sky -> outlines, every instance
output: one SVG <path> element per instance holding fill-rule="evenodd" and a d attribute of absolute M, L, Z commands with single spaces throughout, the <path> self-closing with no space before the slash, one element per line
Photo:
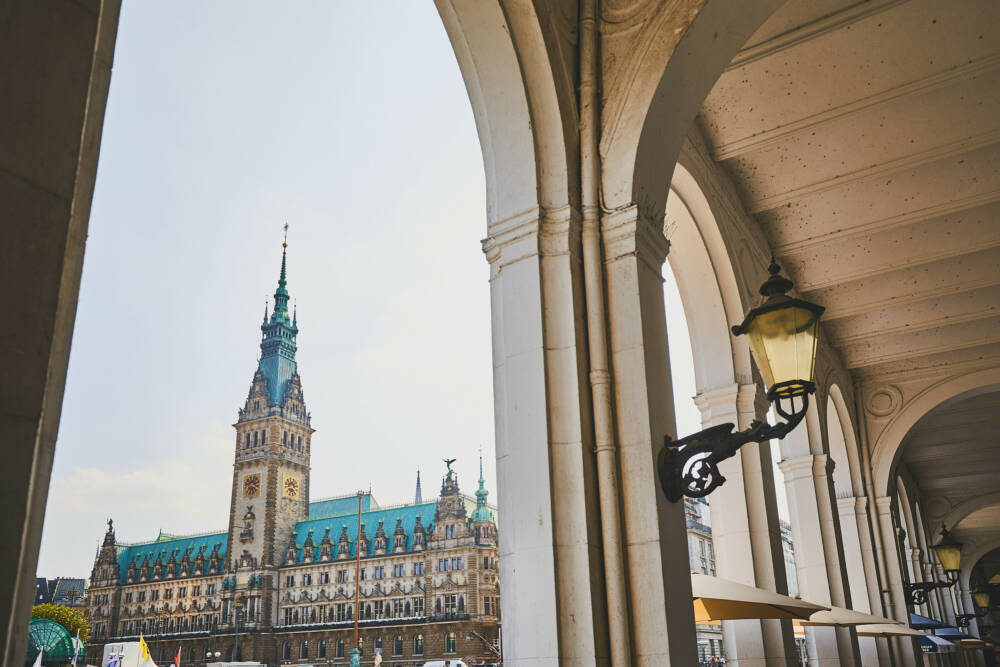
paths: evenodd
<path fill-rule="evenodd" d="M 481 451 L 491 501 L 496 502 L 488 269 L 479 244 L 485 233 L 484 175 L 473 115 L 453 52 L 433 4 L 402 1 L 373 3 L 299 2 L 275 8 L 270 2 L 178 2 L 123 4 L 66 389 L 38 568 L 39 576 L 88 576 L 108 518 L 114 519 L 119 542 L 146 541 L 163 531 L 178 534 L 224 529 L 228 521 L 235 421 L 256 367 L 264 306 L 277 286 L 283 225 L 288 222 L 288 288 L 298 308 L 298 363 L 314 429 L 310 496 L 320 498 L 370 487 L 380 504 L 412 501 L 417 469 L 422 470 L 424 498 L 436 494 L 446 458 L 453 458 L 463 491 L 474 491 Z M 699 429 L 691 354 L 679 299 L 667 279 L 666 297 L 679 433 Z"/>

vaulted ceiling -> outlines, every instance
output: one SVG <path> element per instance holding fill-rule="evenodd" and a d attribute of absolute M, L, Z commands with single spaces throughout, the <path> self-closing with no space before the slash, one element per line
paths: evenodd
<path fill-rule="evenodd" d="M 805 297 L 826 306 L 825 332 L 855 375 L 879 376 L 1000 358 L 1000 4 L 994 0 L 791 0 L 752 37 L 709 94 L 698 120 L 717 160 L 736 182 L 746 208 L 762 226 L 778 258 Z"/>
<path fill-rule="evenodd" d="M 902 445 L 902 460 L 925 496 L 946 496 L 951 507 L 976 496 L 983 497 L 1000 493 L 1000 450 L 996 436 L 1000 429 L 1000 390 L 959 397 L 940 405 L 921 418 L 908 433 Z M 985 530 L 991 533 L 1000 532 L 1000 505 L 981 509 L 962 519 L 954 528 L 956 534 L 969 538 L 982 538 Z"/>

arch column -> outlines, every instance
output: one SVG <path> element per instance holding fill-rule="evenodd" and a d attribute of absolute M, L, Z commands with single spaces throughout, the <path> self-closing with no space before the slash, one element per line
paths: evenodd
<path fill-rule="evenodd" d="M 961 581 L 956 585 L 960 587 L 960 596 L 964 607 L 967 611 L 963 613 L 976 613 L 975 605 L 971 595 L 970 584 L 966 581 Z M 970 662 L 977 667 L 985 667 L 986 663 L 982 650 L 976 650 L 965 652 L 972 658 Z M 978 619 L 970 619 L 968 630 L 970 634 L 981 638 L 982 634 L 978 626 Z"/>
<path fill-rule="evenodd" d="M 796 563 L 800 592 L 804 598 L 818 603 L 850 607 L 850 596 L 846 584 L 843 549 L 835 507 L 831 459 L 823 451 L 823 430 L 820 426 L 816 405 L 811 404 L 805 418 L 805 427 L 794 430 L 781 442 L 783 459 L 779 465 L 785 476 L 786 491 L 796 552 Z M 857 639 L 853 629 L 813 627 L 807 629 L 807 640 L 810 644 L 810 660 L 817 665 L 858 664 L 860 660 Z"/>
<path fill-rule="evenodd" d="M 683 503 L 669 503 L 659 487 L 655 465 L 665 434 L 676 436 L 671 387 L 661 269 L 669 247 L 659 225 L 639 217 L 636 205 L 603 214 L 601 224 L 605 255 L 610 352 L 615 398 L 616 428 L 621 473 L 626 563 L 628 568 L 633 642 L 633 664 L 639 667 L 687 666 L 697 663 L 689 561 Z"/>
<path fill-rule="evenodd" d="M 741 448 L 739 455 L 720 463 L 720 472 L 728 481 L 712 493 L 710 505 L 717 571 L 720 577 L 786 594 L 787 586 L 770 455 L 770 444 L 749 443 Z M 777 620 L 742 620 L 722 622 L 728 664 L 740 667 L 767 665 L 786 665 L 796 657 L 791 622 Z M 733 422 L 742 431 L 758 416 L 756 385 L 732 385 L 700 392 L 694 401 L 701 411 L 703 428 Z"/>
<path fill-rule="evenodd" d="M 596 524 L 592 444 L 581 407 L 585 362 L 581 357 L 584 339 L 577 310 L 581 290 L 578 230 L 569 208 L 549 212 L 535 210 L 492 226 L 483 247 L 490 262 L 497 464 L 500 532 L 505 536 L 500 545 L 505 648 L 505 662 L 515 665 L 593 665 L 606 661 L 607 614 L 603 598 L 599 528 Z"/>
<path fill-rule="evenodd" d="M 878 513 L 887 580 L 886 585 L 889 603 L 887 610 L 891 617 L 908 625 L 909 619 L 901 567 L 902 562 L 897 545 L 895 525 L 892 516 L 893 499 L 889 496 L 876 497 L 876 508 Z M 914 641 L 903 638 L 897 638 L 893 642 L 897 663 L 909 667 L 917 664 L 917 653 Z"/>
<path fill-rule="evenodd" d="M 851 594 L 852 606 L 855 610 L 881 614 L 881 602 L 878 590 L 878 580 L 867 517 L 867 497 L 863 496 L 857 497 L 849 496 L 837 500 L 838 512 L 841 523 L 845 528 L 842 532 L 845 560 Z M 859 637 L 858 641 L 862 665 L 891 664 L 887 644 L 871 637 Z"/>

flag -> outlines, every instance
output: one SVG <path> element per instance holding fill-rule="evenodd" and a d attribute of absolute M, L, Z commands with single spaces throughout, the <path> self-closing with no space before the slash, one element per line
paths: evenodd
<path fill-rule="evenodd" d="M 113 649 L 107 667 L 120 667 L 120 657 L 117 649 Z"/>
<path fill-rule="evenodd" d="M 33 665 L 33 667 L 42 667 L 43 649 L 39 648 L 39 652 Z"/>
<path fill-rule="evenodd" d="M 71 663 L 72 667 L 76 667 L 79 653 L 82 647 L 82 643 L 79 636 L 79 628 L 73 641 L 73 657 Z"/>
<path fill-rule="evenodd" d="M 174 667 L 180 667 L 181 651 L 179 647 L 175 657 L 171 663 Z"/>
<path fill-rule="evenodd" d="M 151 659 L 149 649 L 142 634 L 140 634 L 139 649 L 139 658 L 143 661 L 142 665 L 148 664 Z"/>

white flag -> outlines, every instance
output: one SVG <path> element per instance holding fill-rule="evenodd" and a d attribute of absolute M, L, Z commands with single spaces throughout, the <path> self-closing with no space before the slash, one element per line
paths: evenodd
<path fill-rule="evenodd" d="M 79 628 L 73 641 L 73 652 L 74 650 L 72 661 L 71 663 L 72 667 L 77 667 L 77 661 L 79 653 L 82 647 L 82 643 L 79 636 Z"/>

